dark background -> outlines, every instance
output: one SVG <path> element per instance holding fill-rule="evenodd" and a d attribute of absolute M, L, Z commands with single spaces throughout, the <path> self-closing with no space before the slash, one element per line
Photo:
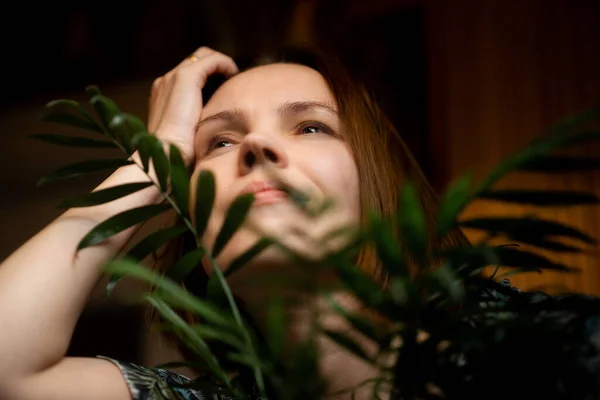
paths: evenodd
<path fill-rule="evenodd" d="M 28 134 L 45 132 L 64 133 L 64 129 L 39 122 L 39 114 L 45 103 L 56 98 L 71 98 L 85 102 L 84 87 L 95 83 L 124 110 L 145 118 L 150 84 L 201 45 L 209 46 L 235 57 L 241 53 L 269 51 L 288 43 L 309 43 L 338 54 L 349 68 L 364 78 L 400 132 L 436 189 L 441 190 L 448 182 L 469 168 L 480 174 L 562 116 L 600 102 L 600 2 L 588 0 L 369 0 L 215 0 L 125 1 L 107 0 L 91 2 L 60 1 L 41 3 L 13 2 L 3 12 L 0 28 L 1 51 L 0 126 L 0 193 L 0 260 L 6 257 L 27 239 L 61 213 L 54 207 L 61 199 L 91 189 L 103 176 L 87 177 L 36 188 L 37 179 L 57 167 L 86 158 L 92 152 L 64 149 L 27 139 Z M 165 358 L 149 356 L 142 340 L 145 331 L 142 311 L 120 302 L 133 286 L 125 286 L 112 302 L 102 299 L 101 287 L 96 291 L 74 337 L 71 354 L 84 355 L 104 354 L 145 363 Z M 567 283 L 574 289 L 600 294 L 600 274 L 591 262 L 575 260 L 587 273 Z M 554 180 L 547 185 L 576 185 L 599 192 L 598 175 L 589 174 L 574 180 Z M 591 233 L 599 231 L 600 213 L 578 215 L 577 221 Z"/>

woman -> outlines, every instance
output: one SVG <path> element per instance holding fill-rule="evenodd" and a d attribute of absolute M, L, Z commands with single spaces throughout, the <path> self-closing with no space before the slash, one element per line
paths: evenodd
<path fill-rule="evenodd" d="M 216 51 L 203 47 L 155 82 L 152 89 L 148 127 L 161 141 L 178 145 L 187 164 L 194 169 L 192 183 L 202 169 L 214 171 L 217 184 L 216 199 L 204 240 L 210 249 L 232 199 L 246 191 L 256 192 L 257 202 L 249 214 L 247 226 L 237 233 L 216 260 L 225 269 L 228 263 L 257 240 L 260 232 L 277 236 L 284 244 L 301 253 L 310 254 L 315 250 L 313 239 L 337 226 L 363 222 L 368 210 L 384 215 L 393 213 L 400 188 L 407 180 L 416 181 L 425 210 L 431 210 L 436 197 L 400 138 L 359 83 L 334 61 L 308 52 L 293 52 L 241 72 L 232 59 Z M 101 276 L 100 267 L 119 252 L 135 232 L 133 227 L 96 246 L 76 252 L 77 244 L 88 231 L 100 222 L 122 211 L 160 201 L 159 191 L 151 187 L 121 199 L 99 206 L 68 210 L 12 254 L 0 267 L 0 399 L 82 399 L 114 399 L 149 398 L 151 387 L 134 383 L 136 376 L 182 378 L 163 371 L 153 371 L 107 359 L 69 358 L 65 356 L 74 327 L 89 294 Z M 332 393 L 364 381 L 375 372 L 343 352 L 324 351 L 322 366 Z M 311 194 L 313 199 L 333 198 L 335 206 L 325 219 L 311 226 L 283 193 L 276 190 L 283 183 Z M 244 270 L 282 269 L 289 261 L 282 252 L 272 248 L 260 254 Z M 124 166 L 116 171 L 95 190 L 132 182 L 146 181 L 148 177 L 135 166 Z M 260 321 L 260 309 L 252 308 L 258 301 L 251 290 L 244 291 L 244 275 L 236 274 L 231 286 Z M 228 77 L 204 106 L 201 90 L 213 73 Z M 358 267 L 378 275 L 374 252 L 364 248 L 357 260 Z M 461 235 L 453 235 L 444 241 L 462 241 Z M 201 396 L 188 390 L 185 397 Z"/>

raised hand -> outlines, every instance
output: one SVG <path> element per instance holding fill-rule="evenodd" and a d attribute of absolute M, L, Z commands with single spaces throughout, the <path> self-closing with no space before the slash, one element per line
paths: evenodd
<path fill-rule="evenodd" d="M 210 74 L 219 73 L 228 77 L 238 73 L 238 68 L 232 58 L 207 47 L 201 47 L 168 73 L 154 81 L 149 102 L 149 109 L 148 130 L 156 135 L 163 142 L 175 144 L 180 150 L 185 162 L 189 166 L 195 159 L 194 143 L 195 129 L 200 117 L 203 105 L 202 90 Z"/>

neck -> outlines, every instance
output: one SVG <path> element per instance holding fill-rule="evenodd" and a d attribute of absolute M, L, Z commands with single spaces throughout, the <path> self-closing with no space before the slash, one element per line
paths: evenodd
<path fill-rule="evenodd" d="M 354 355 L 323 335 L 319 335 L 316 341 L 319 357 L 319 369 L 327 384 L 327 400 L 338 400 L 350 398 L 351 390 L 366 380 L 376 377 L 379 372 L 376 368 Z M 286 309 L 287 326 L 286 335 L 287 340 L 285 344 L 288 351 L 298 344 L 308 333 L 313 323 L 315 307 L 326 311 L 325 305 L 317 297 L 313 296 L 304 296 L 301 302 L 297 302 Z M 342 332 L 350 336 L 370 354 L 374 354 L 375 346 L 358 334 L 350 335 L 348 324 L 343 318 L 330 313 L 321 313 L 318 321 L 320 325 L 331 330 Z M 347 294 L 338 294 L 334 296 L 336 301 L 348 309 L 358 309 L 358 304 Z M 265 307 L 250 312 L 261 328 L 266 327 L 266 318 Z M 359 400 L 371 398 L 372 386 L 366 385 L 361 388 L 357 389 L 354 398 Z M 295 295 L 295 300 L 299 299 Z"/>

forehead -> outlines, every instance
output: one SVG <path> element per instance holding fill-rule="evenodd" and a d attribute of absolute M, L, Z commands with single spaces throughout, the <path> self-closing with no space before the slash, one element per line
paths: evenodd
<path fill-rule="evenodd" d="M 334 98 L 327 83 L 321 74 L 312 68 L 296 64 L 285 64 L 281 63 L 257 67 L 243 72 L 227 80 L 214 94 L 204 108 L 203 113 L 207 115 L 228 108 L 235 107 L 244 108 L 255 107 L 259 105 L 275 106 L 288 101 L 317 101 L 327 103 L 337 109 Z"/>

